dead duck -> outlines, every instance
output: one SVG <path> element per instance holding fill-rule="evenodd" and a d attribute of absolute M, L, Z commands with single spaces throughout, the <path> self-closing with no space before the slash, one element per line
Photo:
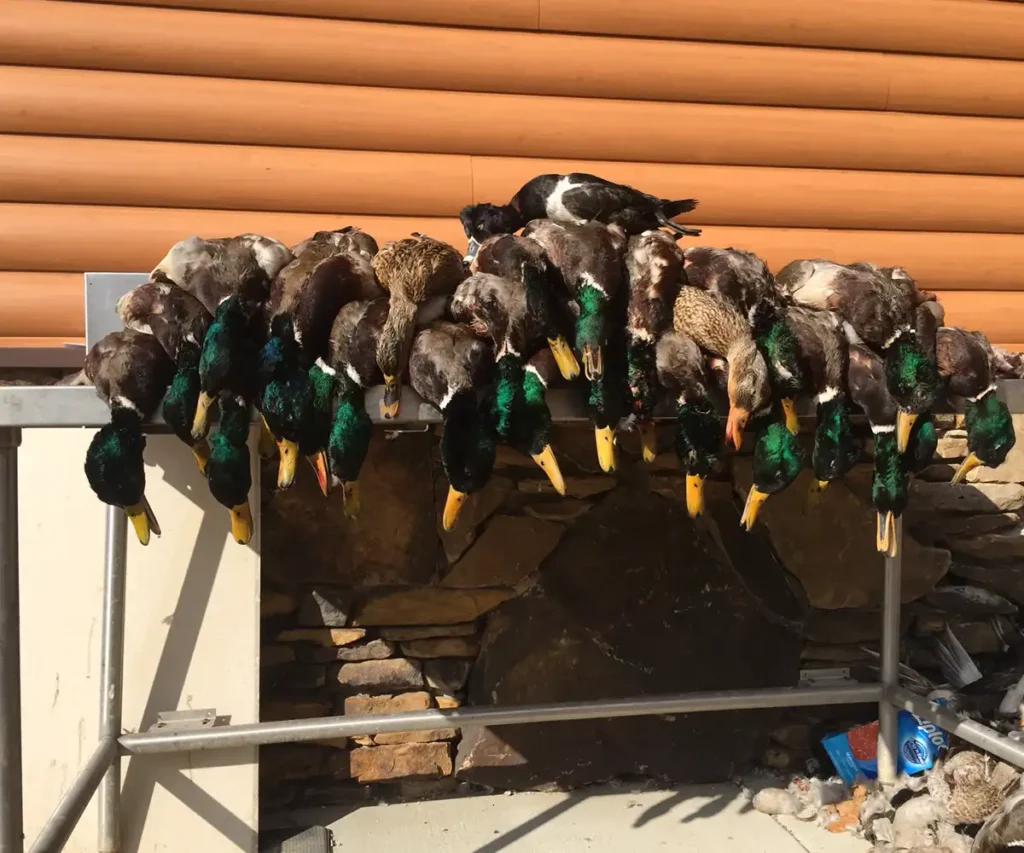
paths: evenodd
<path fill-rule="evenodd" d="M 334 240 L 308 241 L 300 255 L 281 270 L 272 283 L 266 307 L 267 339 L 260 354 L 259 381 L 259 407 L 268 429 L 276 439 L 280 454 L 277 487 L 288 488 L 294 480 L 297 455 L 301 453 L 312 465 L 325 496 L 329 488 L 326 448 L 331 421 L 334 377 L 323 369 L 334 319 L 344 304 L 359 299 L 371 299 L 383 294 L 368 260 L 338 248 Z"/>
<path fill-rule="evenodd" d="M 773 401 L 768 410 L 756 413 L 750 422 L 756 431 L 752 467 L 752 484 L 747 496 L 740 522 L 748 531 L 753 528 L 761 507 L 771 495 L 779 493 L 791 485 L 805 465 L 806 451 L 798 436 L 788 428 L 785 415 L 778 401 Z"/>
<path fill-rule="evenodd" d="M 468 258 L 472 257 L 481 243 L 490 235 L 516 232 L 531 220 L 545 218 L 567 224 L 582 224 L 593 221 L 621 226 L 627 233 L 636 234 L 664 226 L 678 235 L 699 236 L 700 229 L 684 227 L 672 221 L 675 216 L 694 210 L 698 203 L 696 199 L 665 200 L 587 173 L 539 175 L 523 185 L 506 205 L 480 204 L 468 206 L 460 212 L 460 218 L 469 241 Z"/>
<path fill-rule="evenodd" d="M 899 267 L 880 268 L 866 263 L 843 265 L 828 260 L 797 260 L 785 266 L 777 275 L 777 280 L 794 301 L 815 308 L 834 311 L 852 328 L 858 340 L 883 356 L 887 384 L 898 407 L 897 424 L 897 445 L 901 453 L 906 450 L 914 421 L 933 407 L 941 389 L 935 357 L 935 335 L 939 321 L 929 302 L 934 302 L 934 297 L 919 290 L 907 272 Z"/>
<path fill-rule="evenodd" d="M 339 229 L 324 231 L 319 231 L 291 247 L 290 252 L 296 257 L 300 256 L 312 243 L 325 243 L 331 245 L 343 253 L 363 258 L 367 262 L 371 261 L 379 250 L 378 244 L 373 237 L 356 226 L 346 226 Z"/>
<path fill-rule="evenodd" d="M 560 298 L 564 293 L 557 270 L 553 269 L 542 246 L 531 238 L 508 234 L 498 234 L 484 240 L 470 265 L 470 274 L 487 273 L 522 282 L 526 295 L 527 311 L 541 329 L 554 356 L 561 375 L 568 380 L 574 379 L 579 375 L 580 367 L 568 341 L 571 337 L 566 327 L 567 322 L 563 309 L 565 300 Z M 563 293 L 555 292 L 561 288 Z"/>
<path fill-rule="evenodd" d="M 367 454 L 372 435 L 372 422 L 365 408 L 365 388 L 383 383 L 383 377 L 376 359 L 377 344 L 388 315 L 388 298 L 381 297 L 371 300 L 359 300 L 345 304 L 334 319 L 324 369 L 334 380 L 335 409 L 327 446 L 328 459 L 332 485 L 341 486 L 346 516 L 354 517 L 360 510 L 359 474 Z"/>
<path fill-rule="evenodd" d="M 867 347 L 851 342 L 848 349 L 848 388 L 851 401 L 861 409 L 867 417 L 874 440 L 872 490 L 872 504 L 876 511 L 876 548 L 887 556 L 896 556 L 899 543 L 895 534 L 895 519 L 901 516 L 908 503 L 910 476 L 930 463 L 937 444 L 937 435 L 929 415 L 914 422 L 907 453 L 900 454 L 896 437 L 898 408 L 887 386 L 884 363 L 880 357 Z"/>
<path fill-rule="evenodd" d="M 442 519 L 445 531 L 453 527 L 466 497 L 482 488 L 491 477 L 496 453 L 495 435 L 491 425 L 488 401 L 479 401 L 476 388 L 485 383 L 493 359 L 489 344 L 476 336 L 465 326 L 438 320 L 415 335 L 409 358 L 409 376 L 413 388 L 422 398 L 440 411 L 443 419 L 440 446 L 441 462 L 450 484 Z"/>
<path fill-rule="evenodd" d="M 155 337 L 127 329 L 108 334 L 91 348 L 86 358 L 85 375 L 93 384 L 97 393 L 110 406 L 111 420 L 96 433 L 87 450 L 84 469 L 91 488 L 104 503 L 122 508 L 130 519 L 140 543 L 147 546 L 152 532 L 160 536 L 160 528 L 145 495 L 145 472 L 143 455 L 146 444 L 143 425 L 156 411 L 174 374 L 174 364 Z"/>
<path fill-rule="evenodd" d="M 212 317 L 200 301 L 192 295 L 168 282 L 152 280 L 131 290 L 118 301 L 116 309 L 126 328 L 154 336 L 174 363 L 176 370 L 163 402 L 163 418 L 178 438 L 190 447 L 201 472 L 205 474 L 209 453 L 207 438 L 194 439 L 192 435 L 192 427 L 200 392 L 199 363 L 204 339 Z"/>
<path fill-rule="evenodd" d="M 513 423 L 513 428 L 505 440 L 514 449 L 531 457 L 547 476 L 556 492 L 564 496 L 566 492 L 565 482 L 551 444 L 552 420 L 546 399 L 547 390 L 563 379 L 553 352 L 547 348 L 540 348 L 525 364 L 520 392 L 518 396 L 518 414 Z M 499 402 L 496 393 L 492 398 L 492 407 L 496 408 Z M 497 420 L 499 416 L 495 411 L 492 422 Z"/>
<path fill-rule="evenodd" d="M 629 240 L 625 256 L 629 296 L 626 321 L 627 373 L 633 414 L 639 422 L 643 457 L 645 461 L 653 461 L 656 455 L 655 434 L 652 418 L 659 391 L 658 342 L 666 331 L 672 329 L 674 304 L 679 292 L 683 253 L 673 238 L 665 232 L 655 230 L 632 236 Z M 678 356 L 691 355 L 675 347 L 672 352 Z"/>
<path fill-rule="evenodd" d="M 724 444 L 724 434 L 719 416 L 711 400 L 705 359 L 695 342 L 682 333 L 670 329 L 661 334 L 656 344 L 656 367 L 659 384 L 675 398 L 676 410 L 675 450 L 686 473 L 686 502 L 688 514 L 693 519 L 704 512 L 704 483 L 721 454 Z"/>
<path fill-rule="evenodd" d="M 969 332 L 957 327 L 940 327 L 936 336 L 936 347 L 938 370 L 949 393 L 964 398 L 965 414 L 969 453 L 953 477 L 952 483 L 960 483 L 968 472 L 981 465 L 996 467 L 1002 463 L 1016 442 L 1012 419 L 1007 406 L 997 397 L 993 366 L 993 353 L 987 338 L 981 332 Z"/>
<path fill-rule="evenodd" d="M 728 387 L 729 409 L 725 433 L 726 440 L 738 450 L 742 443 L 743 432 L 750 418 L 767 411 L 771 402 L 771 390 L 767 363 L 756 345 L 748 323 L 736 305 L 719 293 L 685 285 L 680 290 L 673 309 L 673 321 L 674 329 L 690 338 L 705 352 L 725 359 L 728 365 Z"/>
<path fill-rule="evenodd" d="M 985 821 L 974 840 L 971 849 L 971 853 L 1014 853 L 1024 847 L 1024 785 L 1018 780 L 1016 786 L 1011 788 L 1008 794 L 989 817 Z"/>
<path fill-rule="evenodd" d="M 746 317 L 755 341 L 768 366 L 773 395 L 779 399 L 790 431 L 795 434 L 800 430 L 795 405 L 796 397 L 806 391 L 807 381 L 792 331 L 784 320 L 785 300 L 775 279 L 765 261 L 753 253 L 732 248 L 723 249 L 698 246 L 684 249 L 684 277 L 686 284 L 719 293 L 738 308 Z"/>
<path fill-rule="evenodd" d="M 389 295 L 389 311 L 387 321 L 378 341 L 377 361 L 384 377 L 385 393 L 381 406 L 381 416 L 386 419 L 394 418 L 399 412 L 402 376 L 405 371 L 420 306 L 431 297 L 451 295 L 467 274 L 460 255 L 453 247 L 441 241 L 421 235 L 386 243 L 373 258 L 372 265 L 380 283 Z"/>

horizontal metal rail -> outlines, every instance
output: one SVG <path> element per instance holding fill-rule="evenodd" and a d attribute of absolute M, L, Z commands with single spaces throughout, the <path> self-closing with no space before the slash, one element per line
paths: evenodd
<path fill-rule="evenodd" d="M 852 704 L 881 701 L 882 689 L 879 684 L 855 684 L 827 687 L 777 688 L 700 692 L 620 699 L 490 708 L 480 707 L 410 712 L 386 715 L 356 715 L 227 726 L 193 731 L 166 731 L 125 735 L 120 738 L 121 748 L 132 754 L 178 752 L 233 748 L 256 745 L 302 742 L 386 733 L 475 726 L 497 726 L 638 716 L 768 708 Z"/>

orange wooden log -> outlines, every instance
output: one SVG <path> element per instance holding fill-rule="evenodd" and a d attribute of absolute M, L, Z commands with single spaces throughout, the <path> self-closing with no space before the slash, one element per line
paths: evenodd
<path fill-rule="evenodd" d="M 0 337 L 56 337 L 70 340 L 84 336 L 84 288 L 82 274 L 75 273 L 0 272 Z"/>
<path fill-rule="evenodd" d="M 982 330 L 991 341 L 1006 340 L 1024 341 L 1024 292 L 953 291 L 939 293 L 940 300 L 945 309 L 945 325 L 962 327 L 969 330 Z"/>
<path fill-rule="evenodd" d="M 636 161 L 686 162 L 1015 175 L 1024 174 L 1024 121 L 856 111 L 729 106 L 388 89 L 3 66 L 0 70 L 0 128 L 8 132 L 452 153 Z"/>
<path fill-rule="evenodd" d="M 1013 62 L 723 44 L 413 26 L 361 21 L 332 21 L 37 0 L 1 0 L 0 7 L 0 63 L 394 87 L 676 101 L 888 110 L 1024 117 L 1024 64 Z M 153 50 L 160 41 L 188 42 L 189 51 Z M 515 62 L 493 62 L 495 56 L 515 56 Z M 56 14 L 62 26 L 52 26 Z"/>

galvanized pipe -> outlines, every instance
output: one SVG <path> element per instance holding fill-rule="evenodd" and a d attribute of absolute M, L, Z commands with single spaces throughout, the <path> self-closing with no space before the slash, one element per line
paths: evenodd
<path fill-rule="evenodd" d="M 118 755 L 117 741 L 112 738 L 107 738 L 100 743 L 43 828 L 35 843 L 31 848 L 30 853 L 60 853 L 71 836 L 77 823 L 112 762 Z"/>
<path fill-rule="evenodd" d="M 891 703 L 895 708 L 906 710 L 977 747 L 1019 767 L 1024 768 L 1024 744 L 999 733 L 987 726 L 971 720 L 961 720 L 953 712 L 942 706 L 897 686 L 887 692 L 887 703 Z"/>
<path fill-rule="evenodd" d="M 393 732 L 413 731 L 470 726 L 497 726 L 607 718 L 766 708 L 851 704 L 879 701 L 883 692 L 878 684 L 857 684 L 831 687 L 758 689 L 704 692 L 598 701 L 558 703 L 529 706 L 418 711 L 388 715 L 359 715 L 239 725 L 191 731 L 166 731 L 125 735 L 120 739 L 121 747 L 130 754 L 179 752 L 310 741 Z"/>
<path fill-rule="evenodd" d="M 885 557 L 883 606 L 882 642 L 880 668 L 881 684 L 884 691 L 898 686 L 899 672 L 900 621 L 901 599 L 901 564 L 904 547 L 902 517 L 894 520 L 897 548 L 896 557 Z M 877 753 L 878 780 L 884 784 L 894 784 L 897 776 L 898 742 L 898 710 L 889 702 L 883 699 L 879 708 L 879 727 Z"/>
<path fill-rule="evenodd" d="M 103 628 L 100 668 L 100 739 L 116 741 L 121 733 L 123 664 L 125 607 L 127 529 L 127 516 L 120 507 L 108 506 L 106 516 L 106 540 L 104 577 Z M 98 853 L 120 853 L 120 816 L 121 766 L 119 754 L 112 761 L 99 788 L 98 831 Z"/>
<path fill-rule="evenodd" d="M 21 428 L 0 427 L 0 853 L 20 853 L 24 850 L 23 827 L 21 695 L 20 664 L 20 607 L 18 521 L 18 447 L 21 442 Z"/>

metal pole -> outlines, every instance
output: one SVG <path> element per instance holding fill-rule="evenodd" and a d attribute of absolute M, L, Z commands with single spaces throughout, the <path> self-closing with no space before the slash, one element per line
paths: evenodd
<path fill-rule="evenodd" d="M 339 737 L 469 726 L 496 726 L 592 719 L 749 709 L 849 704 L 881 701 L 882 687 L 876 683 L 809 688 L 778 688 L 687 693 L 671 695 L 529 706 L 418 711 L 387 715 L 360 715 L 239 725 L 197 730 L 172 730 L 126 735 L 120 738 L 121 747 L 130 754 L 181 752 L 332 739 Z"/>
<path fill-rule="evenodd" d="M 100 739 L 117 741 L 121 733 L 123 660 L 125 607 L 127 528 L 127 516 L 120 507 L 108 506 L 106 518 L 106 538 L 103 613 L 103 631 L 100 668 L 101 697 L 100 702 Z M 105 775 L 99 790 L 98 837 L 98 853 L 120 853 L 120 814 L 121 770 L 120 757 L 115 757 Z"/>
<path fill-rule="evenodd" d="M 105 774 L 118 754 L 117 741 L 111 737 L 101 742 L 65 795 L 43 828 L 35 843 L 31 848 L 30 853 L 60 853 L 69 839 L 77 823 Z"/>
<path fill-rule="evenodd" d="M 881 683 L 884 691 L 898 687 L 899 668 L 900 620 L 901 596 L 901 564 L 904 547 L 902 517 L 894 519 L 897 549 L 895 558 L 886 556 L 883 599 L 883 615 L 881 661 Z M 879 707 L 879 728 L 877 752 L 878 779 L 883 784 L 894 784 L 897 776 L 898 740 L 898 710 L 884 698 Z"/>
<path fill-rule="evenodd" d="M 0 428 L 0 853 L 20 853 L 24 850 L 23 827 L 20 648 L 20 607 L 18 529 L 18 447 L 21 441 L 21 430 L 17 428 Z"/>
<path fill-rule="evenodd" d="M 987 726 L 968 719 L 962 720 L 949 710 L 925 698 L 914 694 L 900 687 L 895 687 L 887 694 L 890 702 L 897 706 L 933 723 L 940 728 L 1002 759 L 1020 767 L 1024 767 L 1024 744 L 1000 734 Z"/>

